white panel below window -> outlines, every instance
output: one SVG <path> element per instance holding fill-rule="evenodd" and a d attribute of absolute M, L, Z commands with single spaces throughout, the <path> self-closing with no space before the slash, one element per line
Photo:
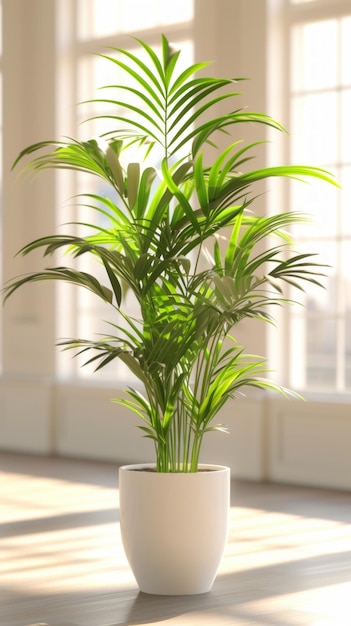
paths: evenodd
<path fill-rule="evenodd" d="M 2 450 L 8 450 L 42 454 L 49 454 L 52 450 L 53 443 L 52 416 L 52 389 L 49 383 L 28 381 L 24 382 L 4 380 L 0 382 L 0 446 Z"/>
<path fill-rule="evenodd" d="M 341 489 L 351 489 L 351 405 L 346 403 L 292 402 L 285 402 L 280 401 L 271 403 L 270 418 L 270 480 Z"/>

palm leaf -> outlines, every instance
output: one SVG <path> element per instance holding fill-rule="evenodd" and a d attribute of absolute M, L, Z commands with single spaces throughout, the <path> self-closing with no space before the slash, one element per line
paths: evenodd
<path fill-rule="evenodd" d="M 113 47 L 100 56 L 123 77 L 102 87 L 111 91 L 113 96 L 95 98 L 89 102 L 106 105 L 110 112 L 93 117 L 111 123 L 100 139 L 81 141 L 72 138 L 34 143 L 20 152 L 13 166 L 25 160 L 25 171 L 64 170 L 87 173 L 99 179 L 104 195 L 88 193 L 76 197 L 83 212 L 88 209 L 88 217 L 65 227 L 88 228 L 88 235 L 55 234 L 41 237 L 25 245 L 19 253 L 25 255 L 40 250 L 45 258 L 64 250 L 74 267 L 51 267 L 15 278 L 3 290 L 5 300 L 23 285 L 46 280 L 60 280 L 89 290 L 111 307 L 110 334 L 93 339 L 69 339 L 60 343 L 99 371 L 118 358 L 142 384 L 143 392 L 128 388 L 128 398 L 118 401 L 141 418 L 141 432 L 155 444 L 158 471 L 196 471 L 204 433 L 213 430 L 227 431 L 223 424 L 213 424 L 214 417 L 229 399 L 237 397 L 246 386 L 277 391 L 289 397 L 289 392 L 268 380 L 265 359 L 245 353 L 232 337 L 232 329 L 243 319 L 254 318 L 273 324 L 272 309 L 291 303 L 291 288 L 302 290 L 305 284 L 322 285 L 323 267 L 312 254 L 296 251 L 288 228 L 305 220 L 303 215 L 288 212 L 261 216 L 249 210 L 256 200 L 255 185 L 272 177 L 303 180 L 314 178 L 335 185 L 333 176 L 321 168 L 293 165 L 249 169 L 260 141 L 245 143 L 231 135 L 235 124 L 259 124 L 285 133 L 283 126 L 265 114 L 232 108 L 237 79 L 200 76 L 209 63 L 194 63 L 179 71 L 179 53 L 162 34 L 160 54 L 141 39 L 135 39 L 141 54 Z M 97 261 L 98 275 L 104 270 L 106 286 L 92 273 L 75 268 L 77 258 L 82 269 L 87 259 Z M 134 294 L 139 311 L 133 316 L 125 309 L 122 294 L 129 289 Z M 207 166 L 206 143 L 218 152 Z M 227 141 L 223 150 L 216 147 L 217 137 Z M 156 154 L 160 167 L 147 163 Z M 140 150 L 141 158 L 134 158 L 135 149 Z M 201 255 L 206 245 L 205 267 Z"/>
<path fill-rule="evenodd" d="M 91 274 L 64 267 L 47 268 L 41 272 L 34 272 L 26 275 L 12 282 L 4 288 L 4 302 L 16 291 L 25 284 L 41 281 L 49 281 L 58 280 L 73 284 L 77 286 L 83 287 L 89 290 L 106 302 L 112 305 L 112 293 L 110 289 L 100 284 L 98 280 Z"/>

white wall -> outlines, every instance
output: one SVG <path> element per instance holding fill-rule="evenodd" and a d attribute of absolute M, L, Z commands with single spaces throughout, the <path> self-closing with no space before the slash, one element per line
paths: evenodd
<path fill-rule="evenodd" d="M 63 384 L 55 379 L 55 304 L 53 286 L 40 285 L 21 290 L 4 308 L 2 320 L 2 374 L 0 380 L 0 447 L 4 449 L 126 461 L 149 460 L 152 456 L 152 446 L 137 433 L 135 418 L 110 401 L 121 390 L 78 383 Z M 11 163 L 21 149 L 32 142 L 55 136 L 55 55 L 53 46 L 55 26 L 55 2 L 44 0 L 5 0 L 3 8 L 4 30 L 3 54 L 4 80 L 3 111 L 4 170 L 3 179 L 3 273 L 5 279 L 41 266 L 42 261 L 37 257 L 13 259 L 14 254 L 25 242 L 52 231 L 55 223 L 54 206 L 55 178 L 49 174 L 31 182 L 10 172 Z M 228 423 L 232 435 L 211 434 L 205 442 L 203 460 L 231 465 L 233 475 L 257 480 L 266 479 L 351 489 L 351 456 L 348 449 L 351 438 L 351 404 L 318 401 L 298 402 L 259 395 L 228 404 L 219 419 Z M 212 72 L 224 75 L 248 76 L 252 79 L 244 85 L 245 95 L 243 101 L 249 108 L 271 113 L 268 102 L 267 59 L 267 19 L 264 0 L 196 0 L 197 18 L 195 26 L 195 46 L 197 60 L 215 60 Z M 267 354 L 268 331 L 263 327 L 244 322 L 240 330 L 239 341 L 256 354 Z"/>

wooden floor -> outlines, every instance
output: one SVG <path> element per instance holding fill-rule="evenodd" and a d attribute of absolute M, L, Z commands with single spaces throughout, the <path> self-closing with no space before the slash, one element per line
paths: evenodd
<path fill-rule="evenodd" d="M 118 509 L 117 466 L 110 464 L 2 454 L 1 505 L 2 537 L 0 626 L 107 626 L 149 624 L 168 626 L 220 626 L 224 625 L 295 626 L 351 626 L 351 493 L 233 481 L 230 538 L 222 565 L 212 591 L 199 596 L 165 597 L 139 593 L 123 553 L 119 534 Z"/>

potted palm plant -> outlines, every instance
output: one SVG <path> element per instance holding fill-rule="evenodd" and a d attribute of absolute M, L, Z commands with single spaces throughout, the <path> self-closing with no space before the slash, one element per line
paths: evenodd
<path fill-rule="evenodd" d="M 212 430 L 226 430 L 225 426 L 214 421 L 221 408 L 245 386 L 288 392 L 266 378 L 265 358 L 249 355 L 235 341 L 232 329 L 245 317 L 271 321 L 271 307 L 287 303 L 283 285 L 319 282 L 320 268 L 312 254 L 300 254 L 293 249 L 286 229 L 303 218 L 289 211 L 267 216 L 254 213 L 255 184 L 270 177 L 315 177 L 333 182 L 327 171 L 307 166 L 281 166 L 259 169 L 248 169 L 256 143 L 244 146 L 232 133 L 239 124 L 265 124 L 282 132 L 281 125 L 266 115 L 229 107 L 228 113 L 216 114 L 217 103 L 232 102 L 234 80 L 198 75 L 208 64 L 200 62 L 178 71 L 179 54 L 162 35 L 160 55 L 143 41 L 137 40 L 144 57 L 114 47 L 104 58 L 126 76 L 126 81 L 109 87 L 116 93 L 115 99 L 99 97 L 92 101 L 112 107 L 110 131 L 98 139 L 41 142 L 22 150 L 15 163 L 30 155 L 26 167 L 36 171 L 57 167 L 87 173 L 102 180 L 111 192 L 105 196 L 88 194 L 81 199 L 105 218 L 91 222 L 88 235 L 55 234 L 32 241 L 19 252 L 24 255 L 41 248 L 45 257 L 65 248 L 73 262 L 68 266 L 55 266 L 14 279 L 5 288 L 5 299 L 24 284 L 45 280 L 60 280 L 87 289 L 109 304 L 115 316 L 105 337 L 72 338 L 59 343 L 66 348 L 88 355 L 86 362 L 102 368 L 116 358 L 122 360 L 139 382 L 128 389 L 121 403 L 139 415 L 142 434 L 152 440 L 155 450 L 154 466 L 128 466 L 120 469 L 121 527 L 126 553 L 141 590 L 152 593 L 176 594 L 205 592 L 211 588 L 225 545 L 229 499 L 229 468 L 202 465 L 199 461 L 203 437 Z M 213 154 L 218 133 L 229 138 L 226 146 L 208 163 L 205 148 L 209 143 Z M 95 258 L 99 274 L 95 275 L 77 268 L 74 259 Z M 126 291 L 132 292 L 138 304 L 139 316 L 131 316 L 125 306 Z M 106 282 L 99 280 L 102 265 Z M 137 146 L 139 157 L 131 160 Z"/>

